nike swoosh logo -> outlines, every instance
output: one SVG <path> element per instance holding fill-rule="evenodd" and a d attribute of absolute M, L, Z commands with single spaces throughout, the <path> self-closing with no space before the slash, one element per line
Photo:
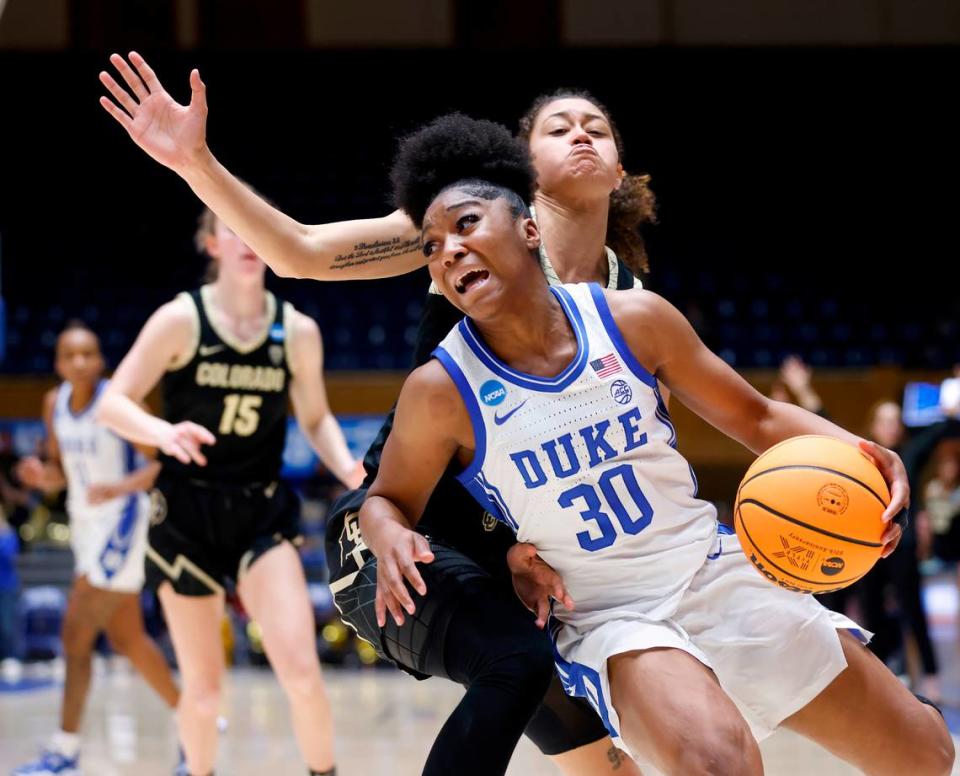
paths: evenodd
<path fill-rule="evenodd" d="M 199 355 L 202 357 L 206 357 L 212 355 L 221 351 L 225 349 L 225 345 L 219 344 L 221 345 L 207 346 L 200 346 L 199 351 Z"/>
<path fill-rule="evenodd" d="M 501 425 L 505 423 L 510 417 L 522 407 L 524 406 L 527 400 L 525 400 L 511 410 L 504 416 L 500 416 L 495 412 L 494 420 L 496 425 Z"/>

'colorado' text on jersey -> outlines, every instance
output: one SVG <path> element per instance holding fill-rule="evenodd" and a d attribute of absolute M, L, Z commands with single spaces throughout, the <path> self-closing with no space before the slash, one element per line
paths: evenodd
<path fill-rule="evenodd" d="M 217 438 L 216 444 L 203 449 L 209 463 L 204 467 L 182 463 L 170 456 L 159 456 L 165 469 L 183 473 L 194 479 L 238 483 L 267 483 L 278 478 L 286 432 L 290 372 L 287 349 L 292 306 L 278 300 L 268 291 L 265 296 L 267 312 L 265 329 L 257 340 L 247 343 L 236 342 L 227 332 L 218 330 L 209 315 L 209 286 L 185 294 L 197 313 L 197 342 L 191 361 L 166 373 L 163 378 L 164 418 L 172 423 L 190 420 L 210 430 Z"/>
<path fill-rule="evenodd" d="M 559 572 L 576 606 L 575 612 L 556 605 L 555 615 L 573 626 L 588 626 L 603 619 L 602 612 L 617 608 L 655 619 L 670 616 L 684 590 L 704 562 L 717 530 L 715 509 L 696 497 L 696 481 L 691 467 L 676 449 L 676 434 L 653 377 L 632 355 L 613 319 L 601 288 L 594 283 L 552 287 L 577 338 L 577 355 L 561 373 L 548 379 L 519 372 L 500 361 L 487 347 L 469 318 L 456 325 L 434 353 L 454 381 L 469 411 L 477 446 L 474 459 L 459 479 L 490 512 L 513 528 L 519 540 L 534 543 L 543 559 Z"/>

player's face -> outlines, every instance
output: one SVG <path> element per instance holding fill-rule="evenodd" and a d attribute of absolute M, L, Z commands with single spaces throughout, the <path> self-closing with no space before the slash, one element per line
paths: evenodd
<path fill-rule="evenodd" d="M 236 279 L 247 280 L 251 282 L 262 282 L 265 274 L 265 264 L 232 230 L 220 221 L 216 219 L 213 235 L 207 237 L 206 245 L 208 254 L 218 262 L 218 274 Z"/>
<path fill-rule="evenodd" d="M 443 192 L 432 202 L 425 215 L 422 236 L 422 247 L 431 277 L 446 298 L 459 309 L 476 320 L 483 320 L 495 314 L 517 279 L 540 270 L 531 253 L 539 244 L 539 233 L 534 222 L 528 218 L 514 218 L 506 198 L 484 200 L 463 189 L 451 188 Z"/>
<path fill-rule="evenodd" d="M 97 338 L 91 332 L 80 329 L 74 329 L 65 332 L 59 336 L 56 348 L 55 369 L 60 377 L 74 385 L 93 385 L 100 377 L 104 369 L 104 363 Z"/>
<path fill-rule="evenodd" d="M 590 102 L 581 98 L 565 98 L 549 102 L 536 116 L 529 139 L 529 146 L 538 178 L 538 187 L 544 194 L 580 200 L 607 196 L 621 184 L 623 171 L 610 125 L 602 111 Z"/>
<path fill-rule="evenodd" d="M 902 440 L 904 432 L 900 408 L 896 403 L 886 402 L 878 407 L 875 412 L 870 431 L 872 438 L 879 444 L 888 448 L 893 448 L 898 446 Z"/>

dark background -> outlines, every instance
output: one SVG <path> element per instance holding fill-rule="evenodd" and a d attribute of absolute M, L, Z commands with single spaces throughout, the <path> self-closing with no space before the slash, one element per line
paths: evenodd
<path fill-rule="evenodd" d="M 786 352 L 798 351 L 817 366 L 862 366 L 881 363 L 940 368 L 959 360 L 956 220 L 958 165 L 955 85 L 957 49 L 943 46 L 888 48 L 756 48 L 510 49 L 303 51 L 227 48 L 181 52 L 140 48 L 173 95 L 186 101 L 188 70 L 197 65 L 209 89 L 209 143 L 220 160 L 304 223 L 381 215 L 391 210 L 386 176 L 397 137 L 444 111 L 459 110 L 504 122 L 511 127 L 537 93 L 560 86 L 586 86 L 608 105 L 626 140 L 628 171 L 649 171 L 660 200 L 661 224 L 647 231 L 654 271 L 648 283 L 691 314 L 707 341 L 737 366 L 773 366 Z M 4 372 L 46 371 L 51 338 L 66 315 L 92 317 L 104 327 L 108 355 L 117 359 L 154 306 L 199 280 L 204 264 L 190 243 L 199 206 L 184 182 L 145 156 L 96 102 L 103 90 L 96 77 L 112 49 L 87 46 L 59 52 L 0 52 L 4 120 L 0 122 L 0 223 L 3 295 L 7 299 L 10 339 Z M 279 283 L 280 290 L 317 317 L 327 336 L 329 367 L 406 367 L 411 330 L 427 280 L 423 273 L 376 283 Z"/>

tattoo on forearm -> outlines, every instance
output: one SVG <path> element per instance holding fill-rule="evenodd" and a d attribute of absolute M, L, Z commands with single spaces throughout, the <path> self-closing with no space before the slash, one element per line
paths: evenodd
<path fill-rule="evenodd" d="M 623 763 L 623 756 L 620 750 L 613 744 L 608 751 L 607 756 L 612 766 L 612 770 L 618 770 Z"/>
<path fill-rule="evenodd" d="M 420 243 L 419 238 L 404 241 L 399 238 L 370 242 L 360 242 L 355 245 L 351 253 L 336 255 L 330 268 L 334 270 L 344 269 L 374 262 L 379 262 L 417 250 Z"/>

